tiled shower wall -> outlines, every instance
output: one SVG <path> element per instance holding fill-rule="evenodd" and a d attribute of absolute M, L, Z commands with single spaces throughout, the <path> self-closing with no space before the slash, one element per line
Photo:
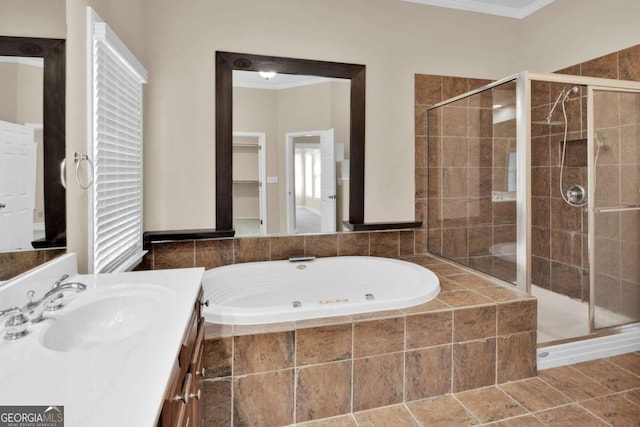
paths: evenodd
<path fill-rule="evenodd" d="M 568 206 L 560 197 L 559 178 L 563 131 L 562 126 L 532 125 L 532 220 L 533 284 L 585 301 L 589 299 L 588 231 L 587 214 L 578 208 Z M 640 263 L 637 231 L 640 227 L 640 216 L 637 211 L 624 213 L 597 216 L 595 233 L 596 239 L 596 306 L 640 320 L 640 271 L 636 268 Z M 605 203 L 617 204 L 634 203 L 632 199 L 622 200 L 623 194 L 638 194 L 638 187 L 621 192 L 622 185 L 638 185 L 639 180 L 637 147 L 639 139 L 637 120 L 639 107 L 633 104 L 633 96 L 625 98 L 614 95 L 606 99 L 596 99 L 596 113 L 601 112 L 605 117 L 596 115 L 595 128 L 600 140 L 605 144 L 598 157 L 596 202 L 599 206 Z M 558 71 L 562 74 L 640 81 L 640 45 L 629 48 Z M 579 95 L 574 96 L 566 103 L 569 127 L 568 141 L 586 138 L 587 114 L 586 89 L 581 86 Z M 571 86 L 536 82 L 532 82 L 532 121 L 544 119 L 560 90 Z M 587 167 L 565 166 L 563 187 L 576 183 L 587 189 Z M 580 164 L 571 156 L 584 154 L 568 151 L 569 165 Z M 562 120 L 561 110 L 557 107 L 552 120 Z"/>
<path fill-rule="evenodd" d="M 494 114 L 493 106 L 498 98 L 515 112 L 515 85 L 511 83 L 459 100 L 437 109 L 426 111 L 433 104 L 488 83 L 489 81 L 416 74 L 416 158 L 421 160 L 424 153 L 427 157 L 423 167 L 416 166 L 417 215 L 427 202 L 428 252 L 448 258 L 509 281 L 515 280 L 515 263 L 504 256 L 495 256 L 498 246 L 516 242 L 516 220 L 515 201 L 492 201 L 492 191 L 507 192 L 509 153 L 515 152 L 515 114 L 504 120 Z"/>
<path fill-rule="evenodd" d="M 415 81 L 416 216 L 428 230 L 428 252 L 451 258 L 498 277 L 512 280 L 515 271 L 510 263 L 499 257 L 493 257 L 485 252 L 489 231 L 489 223 L 478 225 L 471 206 L 481 206 L 477 212 L 488 211 L 487 191 L 477 194 L 469 190 L 472 182 L 478 182 L 481 190 L 487 183 L 498 184 L 494 177 L 490 182 L 487 169 L 474 169 L 474 155 L 487 167 L 500 165 L 493 149 L 469 132 L 469 115 L 454 132 L 467 132 L 467 152 L 460 148 L 461 140 L 446 145 L 442 143 L 442 136 L 449 131 L 433 125 L 429 128 L 439 134 L 430 144 L 427 138 L 427 108 L 442 101 L 489 83 L 485 80 L 416 74 Z M 533 126 L 532 135 L 533 282 L 538 285 L 582 300 L 588 300 L 587 216 L 577 208 L 571 208 L 562 201 L 559 192 L 559 171 L 562 130 L 560 126 Z M 634 313 L 640 305 L 638 288 L 630 278 L 639 275 L 623 271 L 639 264 L 640 254 L 637 250 L 639 218 L 626 214 L 613 222 L 615 228 L 625 216 L 624 232 L 612 231 L 598 242 L 613 250 L 601 250 L 597 260 L 609 274 L 599 274 L 596 295 L 601 304 L 616 312 Z M 557 71 L 563 74 L 640 81 L 640 45 L 623 50 Z M 569 141 L 586 137 L 586 93 L 581 87 L 581 93 L 567 102 L 569 121 Z M 515 203 L 494 203 L 490 211 L 499 210 L 497 219 L 492 225 L 492 244 L 515 240 L 515 227 L 508 231 L 508 218 L 515 218 Z M 563 86 L 534 82 L 532 105 L 533 120 L 543 120 Z M 617 176 L 620 184 L 638 182 L 637 157 L 627 157 L 626 164 Z M 564 184 L 579 183 L 586 188 L 586 167 L 570 166 L 564 172 Z M 464 191 L 466 173 L 468 218 L 462 217 L 465 202 L 455 201 Z M 446 168 L 463 168 L 466 162 L 467 171 L 455 170 L 454 179 L 443 180 Z M 488 108 L 485 104 L 470 104 L 467 108 Z M 561 118 L 559 109 L 554 115 L 554 120 Z M 628 127 L 627 134 L 634 132 L 637 128 Z M 604 151 L 602 161 L 608 162 Z M 459 104 L 451 107 L 465 107 Z"/>
<path fill-rule="evenodd" d="M 601 145 L 596 172 L 596 187 L 595 202 L 598 207 L 617 207 L 640 206 L 640 95 L 635 93 L 600 91 L 594 95 L 595 122 L 594 127 Z M 595 320 L 597 326 L 609 326 L 616 323 L 602 308 L 626 317 L 625 321 L 640 321 L 640 211 L 636 210 L 611 212 L 596 212 L 595 217 L 595 262 L 594 269 L 596 284 L 595 303 L 596 307 Z"/>
<path fill-rule="evenodd" d="M 552 125 L 536 124 L 537 121 L 543 121 L 551 109 L 561 90 L 569 90 L 572 85 L 532 81 L 532 121 L 531 157 L 532 219 L 532 282 L 537 286 L 581 300 L 587 301 L 589 297 L 589 288 L 587 242 L 587 215 L 583 208 L 571 206 L 564 201 L 560 192 L 560 168 L 564 134 L 564 124 Z M 563 189 L 573 185 L 579 185 L 587 190 L 586 142 L 571 142 L 586 138 L 586 108 L 587 104 L 586 88 L 579 87 L 580 93 L 571 96 L 565 103 L 568 127 L 567 140 L 568 144 L 563 172 Z M 554 111 L 552 122 L 565 122 L 560 102 Z"/>

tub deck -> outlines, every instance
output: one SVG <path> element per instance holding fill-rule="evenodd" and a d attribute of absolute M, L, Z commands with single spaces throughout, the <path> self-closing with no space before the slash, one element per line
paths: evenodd
<path fill-rule="evenodd" d="M 480 388 L 536 376 L 536 299 L 471 271 L 429 256 L 412 256 L 404 259 L 427 267 L 440 277 L 441 292 L 435 299 L 424 304 L 403 309 L 274 324 L 238 326 L 207 324 L 205 332 L 205 402 L 207 423 L 224 426 L 260 418 L 264 425 L 288 425 Z"/>

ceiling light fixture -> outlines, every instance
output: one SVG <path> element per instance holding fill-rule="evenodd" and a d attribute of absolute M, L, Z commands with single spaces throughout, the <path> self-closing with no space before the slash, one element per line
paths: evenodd
<path fill-rule="evenodd" d="M 274 77 L 275 77 L 276 73 L 275 71 L 259 71 L 259 75 L 265 79 L 268 80 Z"/>

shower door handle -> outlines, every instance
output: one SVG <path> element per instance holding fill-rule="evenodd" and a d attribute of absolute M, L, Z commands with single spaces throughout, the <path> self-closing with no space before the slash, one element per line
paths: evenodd
<path fill-rule="evenodd" d="M 609 213 L 618 212 L 633 211 L 640 210 L 640 205 L 626 205 L 628 206 L 608 207 L 594 208 L 595 213 Z"/>

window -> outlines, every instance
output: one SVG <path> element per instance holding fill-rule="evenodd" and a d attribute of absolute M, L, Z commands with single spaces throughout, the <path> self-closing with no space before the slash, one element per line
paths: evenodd
<path fill-rule="evenodd" d="M 319 149 L 313 149 L 312 154 L 313 152 L 313 178 L 314 194 L 314 198 L 321 199 L 321 155 Z"/>
<path fill-rule="evenodd" d="M 91 71 L 91 148 L 94 165 L 94 182 L 91 188 L 90 211 L 92 219 L 90 237 L 91 256 L 89 270 L 95 273 L 123 271 L 131 268 L 139 262 L 144 254 L 142 243 L 142 121 L 143 108 L 142 84 L 147 82 L 147 72 L 112 30 L 89 8 L 91 34 L 89 59 Z"/>
<path fill-rule="evenodd" d="M 305 195 L 308 199 L 313 197 L 313 162 L 312 153 L 305 149 Z"/>

